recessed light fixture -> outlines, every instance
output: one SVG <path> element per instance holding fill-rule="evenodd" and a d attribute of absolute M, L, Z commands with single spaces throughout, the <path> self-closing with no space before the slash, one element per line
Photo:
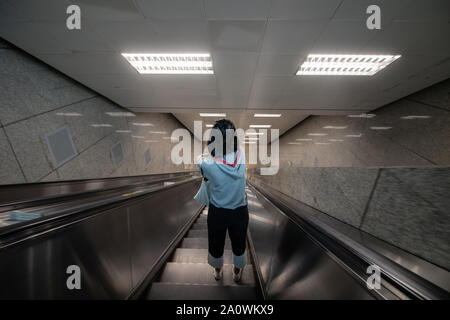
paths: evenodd
<path fill-rule="evenodd" d="M 254 117 L 274 117 L 276 118 L 281 117 L 281 114 L 262 114 L 256 113 L 255 112 Z"/>
<path fill-rule="evenodd" d="M 138 123 L 134 122 L 133 124 L 132 122 L 132 125 L 137 126 L 145 126 L 143 127 L 153 126 L 153 124 L 151 123 Z"/>
<path fill-rule="evenodd" d="M 119 133 L 131 133 L 131 130 L 117 130 L 114 132 Z"/>
<path fill-rule="evenodd" d="M 385 126 L 385 127 L 380 126 L 376 127 L 378 126 L 374 126 L 369 128 L 372 130 L 388 130 L 392 128 L 392 127 Z"/>
<path fill-rule="evenodd" d="M 326 133 L 308 133 L 309 136 L 325 136 L 329 134 Z"/>
<path fill-rule="evenodd" d="M 302 143 L 298 142 L 290 142 L 287 144 L 294 145 L 302 145 Z"/>
<path fill-rule="evenodd" d="M 132 138 L 140 139 L 144 139 L 146 137 L 142 136 L 139 136 L 133 135 Z"/>
<path fill-rule="evenodd" d="M 174 53 L 164 54 L 134 53 L 122 53 L 122 56 L 141 74 L 214 74 L 211 55 L 207 53 L 195 54 L 178 54 Z"/>
<path fill-rule="evenodd" d="M 95 128 L 100 127 L 112 127 L 112 125 L 110 124 L 91 124 L 92 127 L 97 127 Z"/>
<path fill-rule="evenodd" d="M 348 117 L 353 118 L 372 118 L 376 116 L 375 114 L 366 114 L 364 113 L 362 114 L 348 115 Z"/>
<path fill-rule="evenodd" d="M 311 141 L 314 139 L 308 138 L 298 138 L 300 139 L 296 139 L 296 141 Z"/>
<path fill-rule="evenodd" d="M 253 135 L 262 135 L 265 133 L 261 132 L 248 132 L 246 133 L 244 134 L 246 135 L 250 135 L 248 136 Z"/>
<path fill-rule="evenodd" d="M 136 115 L 130 112 L 106 112 L 107 115 L 114 117 L 132 117 L 136 116 Z"/>
<path fill-rule="evenodd" d="M 329 139 L 330 142 L 342 142 L 345 140 L 339 139 Z"/>
<path fill-rule="evenodd" d="M 150 143 L 155 143 L 159 141 L 157 140 L 145 140 L 145 142 Z"/>
<path fill-rule="evenodd" d="M 167 134 L 167 131 L 149 131 L 150 134 Z"/>
<path fill-rule="evenodd" d="M 251 141 L 250 140 L 256 141 L 260 139 L 257 137 L 246 137 L 243 139 Z"/>
<path fill-rule="evenodd" d="M 361 132 L 360 134 L 350 134 L 346 135 L 346 137 L 353 138 L 358 138 L 362 137 L 362 136 Z"/>
<path fill-rule="evenodd" d="M 325 142 L 315 142 L 316 145 L 328 145 L 331 143 Z"/>
<path fill-rule="evenodd" d="M 326 129 L 345 129 L 348 127 L 346 126 L 326 126 L 322 128 Z"/>
<path fill-rule="evenodd" d="M 254 141 L 245 141 L 244 144 L 256 144 L 256 142 Z"/>
<path fill-rule="evenodd" d="M 306 59 L 300 67 L 296 74 L 299 75 L 325 75 L 372 76 L 394 61 L 401 57 L 401 55 L 364 55 L 342 54 L 309 54 Z"/>
<path fill-rule="evenodd" d="M 62 116 L 75 117 L 82 116 L 82 114 L 75 112 L 59 112 L 55 114 L 58 116 Z"/>
<path fill-rule="evenodd" d="M 251 125 L 248 127 L 253 128 L 271 128 L 271 125 Z"/>
<path fill-rule="evenodd" d="M 206 124 L 207 129 L 208 128 L 211 128 L 215 125 L 211 124 Z"/>
<path fill-rule="evenodd" d="M 402 116 L 401 119 L 409 120 L 416 119 L 427 119 L 431 117 L 432 116 L 424 115 L 410 115 L 408 116 Z"/>
<path fill-rule="evenodd" d="M 224 113 L 199 113 L 200 117 L 226 117 L 226 114 Z"/>

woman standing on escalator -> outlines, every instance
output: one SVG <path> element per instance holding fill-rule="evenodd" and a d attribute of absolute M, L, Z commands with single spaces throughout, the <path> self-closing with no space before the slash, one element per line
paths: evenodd
<path fill-rule="evenodd" d="M 246 182 L 246 169 L 244 149 L 239 146 L 234 124 L 227 119 L 217 120 L 213 127 L 208 145 L 211 156 L 198 158 L 198 167 L 208 185 L 209 205 L 207 221 L 208 231 L 208 262 L 214 269 L 215 280 L 220 280 L 222 276 L 223 258 L 226 234 L 227 230 L 231 241 L 233 262 L 233 278 L 236 282 L 240 281 L 243 269 L 247 262 L 246 237 L 249 218 L 247 204 L 247 198 L 245 190 Z"/>

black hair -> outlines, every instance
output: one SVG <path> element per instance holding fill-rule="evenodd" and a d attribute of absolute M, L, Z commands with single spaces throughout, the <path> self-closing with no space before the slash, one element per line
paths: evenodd
<path fill-rule="evenodd" d="M 215 140 L 215 136 L 213 135 L 214 129 L 220 131 L 220 132 L 222 136 L 223 148 L 222 155 L 225 155 L 227 152 L 227 131 L 232 130 L 233 136 L 234 137 L 233 142 L 233 151 L 236 152 L 238 148 L 238 140 L 236 134 L 236 129 L 234 125 L 230 120 L 226 119 L 221 119 L 216 121 L 212 129 L 211 135 L 209 140 L 208 143 L 208 147 L 210 152 L 212 156 L 216 156 L 216 149 L 211 146 L 210 146 Z"/>

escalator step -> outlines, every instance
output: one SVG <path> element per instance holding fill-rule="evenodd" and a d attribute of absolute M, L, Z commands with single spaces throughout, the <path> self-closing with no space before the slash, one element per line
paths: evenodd
<path fill-rule="evenodd" d="M 208 249 L 208 239 L 206 238 L 184 238 L 182 241 L 180 248 L 185 248 L 204 249 Z M 231 241 L 227 238 L 225 241 L 225 249 L 231 249 Z"/>
<path fill-rule="evenodd" d="M 256 291 L 254 287 L 242 286 L 228 286 L 206 285 L 189 285 L 165 283 L 154 283 L 147 297 L 148 299 L 163 300 L 240 300 L 253 300 L 257 299 Z"/>
<path fill-rule="evenodd" d="M 165 266 L 159 282 L 167 282 L 179 284 L 205 284 L 223 286 L 254 286 L 253 270 L 251 265 L 246 265 L 244 268 L 240 284 L 235 283 L 232 278 L 232 265 L 228 264 L 224 264 L 223 269 L 223 278 L 217 282 L 213 275 L 213 268 L 205 263 L 177 263 L 169 262 Z"/>
<path fill-rule="evenodd" d="M 194 223 L 191 228 L 191 229 L 196 230 L 207 230 L 207 224 L 203 223 L 197 224 L 198 223 Z"/>
<path fill-rule="evenodd" d="M 198 229 L 194 230 L 192 229 L 188 232 L 187 237 L 196 238 L 207 238 L 208 236 L 208 234 L 207 229 Z"/>
<path fill-rule="evenodd" d="M 207 223 L 207 216 L 205 215 L 201 215 L 197 218 L 196 223 Z"/>
<path fill-rule="evenodd" d="M 199 249 L 181 248 L 177 248 L 172 258 L 172 262 L 185 263 L 207 263 L 208 251 L 207 249 Z M 224 250 L 224 264 L 232 264 L 232 254 L 231 250 Z"/>

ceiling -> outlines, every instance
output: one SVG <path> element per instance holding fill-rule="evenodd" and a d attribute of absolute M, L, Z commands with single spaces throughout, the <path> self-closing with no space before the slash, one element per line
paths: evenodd
<path fill-rule="evenodd" d="M 198 111 L 224 111 L 244 128 L 254 121 L 252 112 L 264 110 L 283 113 L 280 119 L 257 119 L 278 127 L 281 134 L 309 114 L 344 114 L 369 111 L 449 77 L 450 73 L 450 1 L 445 0 L 241 0 L 40 0 L 0 0 L 0 36 L 59 70 L 119 104 L 136 112 L 171 112 L 190 129 L 193 125 L 192 120 L 199 119 Z M 372 77 L 336 76 L 296 76 L 295 72 L 308 53 L 341 53 L 402 54 L 401 58 Z M 183 53 L 208 52 L 213 55 L 214 75 L 139 75 L 120 54 L 122 52 L 178 52 Z M 82 30 L 69 31 L 65 26 L 66 7 L 73 2 L 81 6 Z M 365 25 L 367 7 L 375 3 L 381 7 L 382 30 L 368 30 Z"/>

